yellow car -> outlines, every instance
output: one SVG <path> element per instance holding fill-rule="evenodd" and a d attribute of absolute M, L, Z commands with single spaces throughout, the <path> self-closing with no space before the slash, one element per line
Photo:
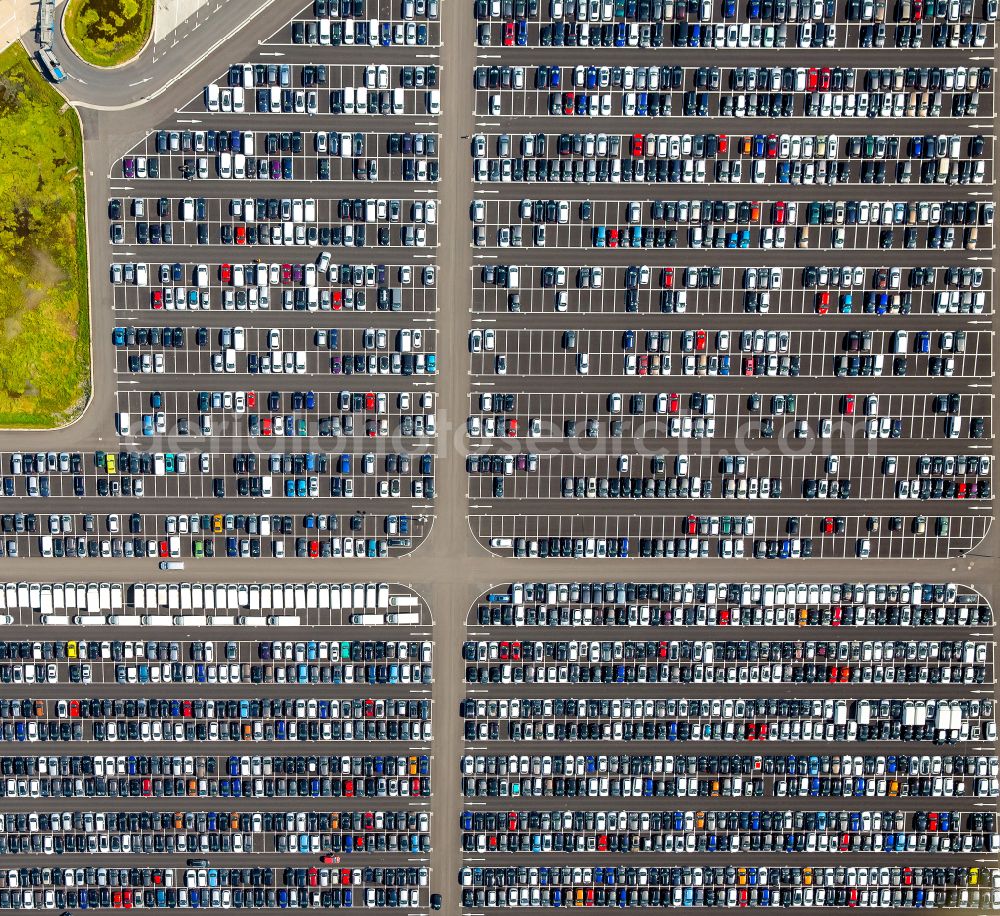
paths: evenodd
<path fill-rule="evenodd" d="M 212 522 L 212 527 L 213 533 L 221 533 L 223 530 L 223 515 L 219 514 L 214 514 Z"/>
<path fill-rule="evenodd" d="M 69 641 L 67 644 L 67 657 L 70 659 L 76 659 L 78 656 L 78 643 L 75 641 Z"/>
<path fill-rule="evenodd" d="M 116 465 L 116 458 L 112 453 L 108 453 L 106 457 L 106 469 L 107 473 L 111 474 L 115 474 L 117 470 Z"/>

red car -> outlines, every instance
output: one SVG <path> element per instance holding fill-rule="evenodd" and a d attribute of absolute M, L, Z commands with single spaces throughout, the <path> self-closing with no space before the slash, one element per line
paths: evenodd
<path fill-rule="evenodd" d="M 834 533 L 835 529 L 835 525 L 833 517 L 826 517 L 823 521 L 823 534 L 829 535 Z"/>
<path fill-rule="evenodd" d="M 728 152 L 728 135 L 718 135 L 718 152 L 720 155 Z"/>
<path fill-rule="evenodd" d="M 808 91 L 815 91 L 817 87 L 819 75 L 819 72 L 817 68 L 810 68 L 807 75 L 807 85 L 806 87 Z"/>
<path fill-rule="evenodd" d="M 822 292 L 817 294 L 816 305 L 817 314 L 825 315 L 829 313 L 830 295 L 828 292 Z"/>
<path fill-rule="evenodd" d="M 220 279 L 222 283 L 231 283 L 232 279 L 232 268 L 230 264 L 225 264 L 220 265 Z"/>
<path fill-rule="evenodd" d="M 775 225 L 784 225 L 787 217 L 787 210 L 785 202 L 775 202 L 773 216 L 773 221 Z"/>
<path fill-rule="evenodd" d="M 515 39 L 515 30 L 514 23 L 510 22 L 504 25 L 503 45 L 509 47 L 514 45 Z"/>
<path fill-rule="evenodd" d="M 671 414 L 676 414 L 679 410 L 679 396 L 676 392 L 669 395 L 669 400 L 668 409 Z"/>
<path fill-rule="evenodd" d="M 686 516 L 686 533 L 689 535 L 693 535 L 697 534 L 697 517 L 693 515 Z"/>
<path fill-rule="evenodd" d="M 855 409 L 855 395 L 843 395 L 843 415 L 850 416 L 854 415 Z"/>
<path fill-rule="evenodd" d="M 778 139 L 777 135 L 768 135 L 766 143 L 766 156 L 768 159 L 772 159 L 776 158 L 778 151 Z"/>
<path fill-rule="evenodd" d="M 272 420 L 268 417 L 263 417 L 261 423 L 261 432 L 263 436 L 272 436 Z"/>
<path fill-rule="evenodd" d="M 256 396 L 255 392 L 251 391 L 246 393 L 246 402 L 247 408 L 253 409 L 256 405 Z"/>
<path fill-rule="evenodd" d="M 340 310 L 343 305 L 343 294 L 342 290 L 333 290 L 331 299 L 333 310 Z"/>
<path fill-rule="evenodd" d="M 507 437 L 517 437 L 518 425 L 517 420 L 512 418 L 507 421 L 506 432 Z"/>
<path fill-rule="evenodd" d="M 292 283 L 292 268 L 290 264 L 281 264 L 281 282 L 285 285 Z"/>
<path fill-rule="evenodd" d="M 696 351 L 700 352 L 705 350 L 707 341 L 707 333 L 703 330 L 698 330 L 695 334 L 695 347 Z"/>
<path fill-rule="evenodd" d="M 152 307 L 155 309 L 163 309 L 163 294 L 161 290 L 155 290 L 152 294 Z"/>
<path fill-rule="evenodd" d="M 236 227 L 235 234 L 235 241 L 237 245 L 246 245 L 246 230 L 244 226 L 241 225 Z"/>
<path fill-rule="evenodd" d="M 161 540 L 158 545 L 159 553 L 160 558 L 169 558 L 169 543 L 165 540 Z"/>
<path fill-rule="evenodd" d="M 669 289 L 673 287 L 674 272 L 672 267 L 667 267 L 662 269 L 661 274 L 661 286 L 666 289 Z"/>
<path fill-rule="evenodd" d="M 638 158 L 642 157 L 644 153 L 644 138 L 642 134 L 634 134 L 632 140 L 632 156 Z"/>
<path fill-rule="evenodd" d="M 309 558 L 318 558 L 319 554 L 319 546 L 317 540 L 311 540 L 309 543 Z"/>
<path fill-rule="evenodd" d="M 374 393 L 368 392 L 365 396 L 365 407 L 366 411 L 374 411 L 376 406 L 376 399 Z"/>

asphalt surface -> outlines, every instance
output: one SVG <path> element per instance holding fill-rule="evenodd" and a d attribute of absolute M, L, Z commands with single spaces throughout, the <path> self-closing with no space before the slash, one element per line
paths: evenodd
<path fill-rule="evenodd" d="M 490 584 L 524 579 L 526 564 L 490 555 L 470 534 L 469 502 L 464 490 L 465 427 L 471 387 L 466 375 L 470 272 L 483 262 L 469 246 L 468 204 L 473 195 L 468 142 L 475 131 L 523 131 L 523 122 L 508 117 L 476 119 L 472 72 L 477 60 L 473 17 L 446 9 L 441 21 L 443 78 L 442 84 L 440 208 L 437 259 L 440 281 L 438 285 L 438 435 L 436 521 L 428 541 L 415 554 L 372 567 L 368 561 L 342 560 L 323 571 L 348 581 L 379 577 L 413 585 L 432 607 L 434 652 L 434 795 L 433 810 L 432 889 L 444 895 L 444 913 L 460 912 L 457 876 L 461 863 L 459 817 L 464 801 L 457 791 L 462 740 L 458 707 L 466 691 L 460 647 L 465 635 L 467 610 Z M 151 49 L 136 65 L 108 74 L 77 62 L 59 40 L 56 51 L 71 77 L 61 88 L 80 109 L 86 142 L 88 208 L 90 223 L 94 381 L 92 400 L 81 419 L 65 430 L 0 435 L 3 450 L 117 450 L 113 416 L 118 407 L 115 368 L 109 341 L 120 314 L 99 305 L 107 300 L 106 270 L 113 259 L 107 232 L 107 204 L 119 179 L 109 179 L 116 161 L 146 139 L 147 132 L 189 118 L 209 127 L 206 116 L 176 114 L 230 63 L 255 58 L 259 43 L 283 27 L 297 6 L 275 1 L 257 6 L 250 14 L 230 3 L 206 19 L 183 43 L 168 49 Z M 908 559 L 887 557 L 864 567 L 864 577 L 872 581 L 960 581 L 977 587 L 989 601 L 995 599 L 994 533 L 956 557 Z M 157 570 L 156 560 L 132 561 L 139 580 L 227 582 L 253 578 L 293 582 L 317 579 L 315 562 L 259 559 L 249 568 L 221 558 L 176 572 Z M 90 582 L 121 578 L 121 562 L 113 559 L 49 560 L 22 558 L 4 562 L 11 577 L 31 581 L 73 578 Z M 718 559 L 632 562 L 601 560 L 599 578 L 642 580 L 647 569 L 672 580 L 733 577 L 734 569 Z M 816 559 L 780 568 L 801 581 L 857 580 L 863 574 L 856 559 Z M 570 560 L 547 560 L 543 577 L 554 582 L 598 577 L 593 566 Z M 337 60 L 346 64 L 410 60 L 405 51 L 341 48 Z M 395 130 L 396 120 L 343 117 L 330 124 L 334 130 Z M 738 568 L 741 581 L 769 581 L 777 574 L 775 564 L 746 561 Z M 283 62 L 305 63 L 318 58 L 319 50 L 273 43 Z M 835 61 L 844 66 L 871 66 L 872 57 L 893 53 L 838 49 Z M 532 129 L 553 132 L 590 128 L 578 119 L 540 118 Z M 648 64 L 646 50 L 596 51 L 615 63 Z M 567 263 L 563 257 L 530 248 L 517 252 L 517 263 Z M 967 50 L 928 51 L 935 65 L 968 65 Z M 504 49 L 504 63 L 537 64 L 538 49 Z M 760 51 L 715 51 L 712 60 L 757 63 Z M 272 130 L 311 129 L 308 119 L 276 115 Z M 546 58 L 571 65 L 581 60 L 579 49 L 546 49 Z M 816 262 L 811 252 L 783 251 L 778 262 L 790 266 Z M 621 265 L 620 252 L 589 251 L 588 264 Z M 782 131 L 815 132 L 816 119 L 778 121 Z M 878 251 L 852 252 L 851 263 L 881 266 L 885 257 Z M 247 129 L 246 117 L 215 115 L 210 126 Z M 564 185 L 531 197 L 598 196 L 598 189 L 569 193 Z M 935 252 L 937 264 L 967 264 L 963 251 Z M 233 250 L 209 247 L 198 259 L 218 263 Z M 865 126 L 873 132 L 897 133 L 898 119 Z M 708 263 L 743 264 L 728 253 L 708 252 Z M 813 52 L 784 52 L 790 63 L 811 63 Z M 38 800 L 11 801 L 11 810 L 38 810 Z M 198 808 L 200 799 L 171 799 L 171 808 Z M 163 639 L 184 638 L 185 628 L 165 628 Z M 305 184 L 300 191 L 281 187 L 281 196 L 311 196 Z M 782 807 L 810 806 L 809 799 L 782 800 Z M 982 115 L 976 121 L 987 134 L 991 125 Z M 980 251 L 980 267 L 991 264 L 990 255 Z M 484 64 L 499 48 L 482 49 Z M 943 118 L 933 123 L 949 130 L 953 123 Z M 746 122 L 733 122 L 731 133 L 741 132 Z M 925 326 L 946 321 L 926 315 Z M 262 747 L 254 742 L 247 751 L 258 754 Z M 137 808 L 136 801 L 121 801 L 122 807 Z M 296 798 L 296 808 L 313 802 Z M 352 753 L 372 752 L 364 744 Z"/>

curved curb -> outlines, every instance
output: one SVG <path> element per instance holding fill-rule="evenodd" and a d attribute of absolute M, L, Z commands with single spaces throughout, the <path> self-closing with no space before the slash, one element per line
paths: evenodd
<path fill-rule="evenodd" d="M 160 97 L 173 85 L 202 63 L 219 48 L 271 6 L 276 0 L 263 0 L 231 31 L 223 35 L 200 55 L 183 68 L 165 80 L 158 89 L 146 96 L 116 105 L 105 105 L 89 101 L 73 100 L 69 103 L 77 108 L 85 108 L 101 111 L 122 111 L 141 106 Z M 112 69 L 93 67 L 98 72 Z M 130 64 L 121 66 L 129 66 L 135 63 L 135 59 Z M 83 62 L 87 66 L 91 66 Z"/>
<path fill-rule="evenodd" d="M 105 66 L 93 64 L 83 58 L 68 38 L 65 28 L 64 20 L 70 5 L 76 0 L 66 0 L 59 16 L 60 33 L 65 44 L 73 53 L 79 62 L 99 72 L 111 72 L 134 65 L 145 52 L 153 40 L 155 32 L 155 23 L 157 12 L 157 0 L 150 0 L 153 4 L 153 9 L 149 32 L 143 44 L 133 57 L 121 63 Z"/>

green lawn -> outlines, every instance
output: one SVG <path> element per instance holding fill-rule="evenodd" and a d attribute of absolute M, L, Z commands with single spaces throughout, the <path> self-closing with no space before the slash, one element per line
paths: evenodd
<path fill-rule="evenodd" d="M 83 60 L 95 66 L 109 67 L 125 63 L 137 55 L 149 36 L 152 25 L 155 0 L 67 0 L 68 6 L 64 15 L 64 30 L 70 45 Z"/>
<path fill-rule="evenodd" d="M 89 326 L 84 182 L 82 172 L 82 137 L 76 114 L 38 72 L 19 43 L 0 54 L 0 215 L 0 427 L 49 427 L 64 424 L 84 408 L 90 389 Z"/>

